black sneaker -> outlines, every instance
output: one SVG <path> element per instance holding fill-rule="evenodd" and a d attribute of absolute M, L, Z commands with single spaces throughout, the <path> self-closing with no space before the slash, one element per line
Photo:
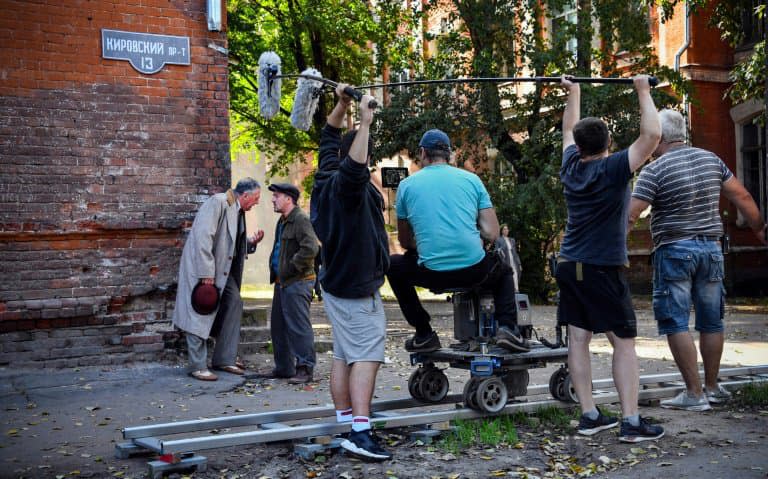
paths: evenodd
<path fill-rule="evenodd" d="M 640 423 L 637 427 L 632 425 L 624 418 L 621 422 L 619 440 L 621 442 L 634 443 L 638 442 L 658 439 L 664 436 L 664 429 L 660 426 L 651 424 L 645 419 L 640 416 Z"/>
<path fill-rule="evenodd" d="M 598 417 L 593 420 L 583 414 L 580 419 L 577 432 L 582 435 L 590 436 L 609 428 L 616 427 L 619 423 L 618 418 L 604 415 L 598 408 Z"/>
<path fill-rule="evenodd" d="M 496 345 L 513 352 L 526 352 L 530 351 L 530 347 L 527 341 L 519 332 L 515 332 L 505 326 L 503 326 L 498 329 L 496 336 Z"/>
<path fill-rule="evenodd" d="M 351 431 L 346 439 L 341 443 L 341 447 L 351 455 L 364 461 L 371 462 L 379 462 L 391 459 L 392 454 L 381 447 L 378 443 L 378 439 L 373 434 L 370 429 L 365 431 Z"/>
<path fill-rule="evenodd" d="M 413 352 L 432 352 L 441 349 L 441 344 L 436 332 L 432 331 L 430 335 L 426 337 L 420 337 L 416 335 L 405 341 L 405 347 L 406 351 Z"/>

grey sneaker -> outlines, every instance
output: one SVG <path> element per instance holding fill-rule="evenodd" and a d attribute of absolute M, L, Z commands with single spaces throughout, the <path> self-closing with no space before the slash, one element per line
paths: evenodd
<path fill-rule="evenodd" d="M 718 384 L 717 389 L 709 391 L 704 387 L 704 392 L 706 397 L 710 403 L 715 404 L 722 404 L 728 402 L 732 398 L 732 394 L 727 390 Z"/>
<path fill-rule="evenodd" d="M 687 391 L 684 390 L 672 399 L 661 401 L 660 405 L 663 408 L 693 411 L 700 412 L 712 409 L 705 394 L 699 397 L 690 396 Z"/>

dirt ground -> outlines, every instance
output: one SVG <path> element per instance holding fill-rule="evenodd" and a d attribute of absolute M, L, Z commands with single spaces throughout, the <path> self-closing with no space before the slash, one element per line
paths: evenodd
<path fill-rule="evenodd" d="M 294 455 L 292 443 L 230 447 L 199 452 L 208 458 L 207 471 L 174 474 L 170 477 L 219 478 L 425 478 L 558 477 L 641 478 L 705 476 L 709 479 L 768 478 L 768 411 L 759 408 L 743 409 L 725 407 L 702 413 L 674 411 L 644 406 L 640 413 L 665 426 L 666 434 L 660 441 L 628 445 L 619 443 L 614 429 L 586 438 L 575 435 L 573 423 L 558 427 L 546 422 L 518 424 L 518 441 L 491 449 L 475 446 L 453 452 L 436 444 L 412 440 L 409 429 L 382 430 L 378 433 L 394 456 L 393 460 L 377 464 L 361 463 L 336 450 L 308 461 Z M 122 427 L 226 415 L 330 405 L 328 377 L 332 358 L 330 353 L 320 353 L 314 382 L 307 386 L 291 386 L 282 381 L 245 380 L 225 373 L 217 383 L 201 383 L 185 376 L 183 365 L 161 365 L 145 369 L 78 371 L 57 382 L 50 377 L 40 379 L 46 386 L 32 387 L 18 372 L 0 371 L 6 385 L 0 392 L 4 408 L 0 414 L 3 430 L 0 439 L 0 477 L 61 478 L 93 477 L 146 478 L 148 457 L 115 459 L 113 452 Z M 727 343 L 722 367 L 768 364 L 768 316 L 762 311 L 727 310 Z M 408 398 L 407 379 L 413 369 L 401 344 L 410 333 L 394 303 L 387 303 L 388 328 L 387 363 L 383 365 L 377 381 L 376 400 Z M 640 374 L 677 372 L 664 339 L 657 336 L 648 305 L 638 301 Z M 610 349 L 603 335 L 594 339 L 593 372 L 595 379 L 610 377 Z M 451 343 L 452 329 L 450 304 L 432 302 L 429 307 L 444 345 Z M 554 308 L 545 306 L 533 307 L 533 323 L 538 331 L 551 339 L 554 326 Z M 544 368 L 531 370 L 530 385 L 545 384 L 559 364 L 551 364 Z M 465 370 L 447 369 L 452 393 L 460 392 L 469 374 Z M 245 357 L 250 371 L 268 369 L 272 358 L 264 353 Z M 321 307 L 313 304 L 313 322 L 324 323 Z M 618 405 L 608 405 L 607 410 L 618 413 Z"/>

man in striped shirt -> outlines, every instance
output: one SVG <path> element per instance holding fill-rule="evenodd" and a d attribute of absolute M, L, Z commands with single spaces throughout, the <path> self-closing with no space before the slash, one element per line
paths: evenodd
<path fill-rule="evenodd" d="M 661 141 L 653 155 L 658 158 L 642 170 L 634 189 L 630 206 L 629 225 L 633 225 L 642 211 L 651 205 L 651 230 L 654 246 L 653 307 L 659 333 L 667 336 L 669 345 L 687 388 L 674 398 L 661 402 L 662 407 L 695 411 L 711 409 L 710 403 L 724 403 L 731 394 L 716 382 L 724 344 L 723 324 L 725 291 L 723 287 L 724 263 L 720 240 L 723 230 L 719 212 L 719 200 L 721 191 L 739 210 L 762 242 L 766 244 L 766 226 L 753 199 L 720 158 L 706 150 L 685 145 L 685 121 L 679 112 L 663 109 L 659 114 L 662 131 Z M 699 331 L 701 352 L 705 371 L 705 384 L 703 389 L 698 370 L 696 348 L 688 326 L 692 301 L 695 307 L 695 329 Z"/>

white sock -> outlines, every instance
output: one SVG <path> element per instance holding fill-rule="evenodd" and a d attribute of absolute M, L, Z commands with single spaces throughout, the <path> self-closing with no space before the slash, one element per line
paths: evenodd
<path fill-rule="evenodd" d="M 352 422 L 352 430 L 356 432 L 366 431 L 371 429 L 369 417 L 365 416 L 354 416 Z"/>
<path fill-rule="evenodd" d="M 352 422 L 353 418 L 352 413 L 352 408 L 347 408 L 349 409 L 337 410 L 336 411 L 336 418 L 338 423 Z"/>

